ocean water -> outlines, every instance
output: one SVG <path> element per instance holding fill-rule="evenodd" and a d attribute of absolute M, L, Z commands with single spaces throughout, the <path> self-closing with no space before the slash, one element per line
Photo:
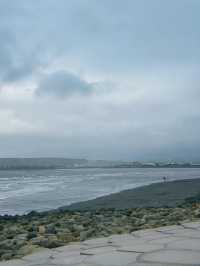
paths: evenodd
<path fill-rule="evenodd" d="M 200 178 L 200 168 L 155 168 L 131 168 L 109 169 L 97 169 L 71 169 L 49 170 L 26 170 L 4 171 L 0 171 L 0 215 L 9 214 L 22 214 L 27 213 L 33 210 L 42 211 L 49 210 L 73 203 L 90 199 L 127 189 L 162 181 L 163 176 L 166 176 L 169 181 L 172 180 L 192 178 Z"/>

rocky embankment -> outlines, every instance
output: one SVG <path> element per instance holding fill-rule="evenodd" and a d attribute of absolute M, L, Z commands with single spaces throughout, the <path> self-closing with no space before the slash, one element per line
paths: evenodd
<path fill-rule="evenodd" d="M 22 216 L 5 216 L 0 218 L 0 259 L 5 260 L 14 258 L 18 258 L 42 248 L 53 248 L 64 245 L 71 242 L 85 240 L 89 238 L 94 238 L 116 234 L 126 233 L 145 228 L 151 228 L 160 226 L 177 224 L 182 221 L 190 221 L 200 219 L 200 204 L 194 202 L 192 198 L 192 202 L 186 203 L 179 207 L 141 208 L 131 208 L 122 210 L 112 209 L 101 209 L 94 211 L 70 211 L 64 210 L 42 213 L 31 212 L 30 214 Z"/>

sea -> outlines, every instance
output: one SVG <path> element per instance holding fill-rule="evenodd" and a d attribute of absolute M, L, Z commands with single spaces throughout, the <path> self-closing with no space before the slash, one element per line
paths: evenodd
<path fill-rule="evenodd" d="M 31 211 L 45 211 L 68 205 L 72 203 L 93 199 L 100 196 L 106 195 L 128 189 L 163 181 L 163 177 L 166 177 L 168 181 L 192 178 L 200 178 L 200 168 L 111 168 L 91 168 L 87 169 L 83 169 L 31 170 L 12 170 L 0 171 L 0 215 L 6 215 L 25 214 Z"/>

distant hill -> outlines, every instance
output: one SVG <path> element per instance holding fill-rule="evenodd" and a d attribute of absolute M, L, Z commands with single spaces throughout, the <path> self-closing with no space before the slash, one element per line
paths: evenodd
<path fill-rule="evenodd" d="M 0 170 L 19 169 L 50 169 L 65 168 L 69 168 L 80 167 L 86 165 L 88 161 L 85 159 L 77 159 L 57 158 L 0 158 Z"/>
<path fill-rule="evenodd" d="M 200 167 L 200 164 L 186 163 L 177 163 L 171 162 L 173 163 L 141 162 L 126 162 L 122 161 L 100 160 L 92 160 L 82 159 L 64 158 L 43 157 L 39 158 L 0 158 L 0 170 L 5 170 L 28 169 L 56 169 L 79 168 L 168 168 L 179 168 Z"/>

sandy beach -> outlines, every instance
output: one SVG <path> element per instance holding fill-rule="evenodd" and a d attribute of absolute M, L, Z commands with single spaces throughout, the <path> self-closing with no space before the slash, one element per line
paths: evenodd
<path fill-rule="evenodd" d="M 68 207 L 71 211 L 76 209 L 81 210 L 85 210 L 105 208 L 114 208 L 121 209 L 132 208 L 155 207 L 164 207 L 162 206 L 174 207 L 181 204 L 185 202 L 185 200 L 191 197 L 194 197 L 200 193 L 200 179 L 187 179 L 185 180 L 157 183 L 133 189 L 125 190 L 121 192 L 102 197 L 92 200 L 84 202 L 73 204 Z"/>

